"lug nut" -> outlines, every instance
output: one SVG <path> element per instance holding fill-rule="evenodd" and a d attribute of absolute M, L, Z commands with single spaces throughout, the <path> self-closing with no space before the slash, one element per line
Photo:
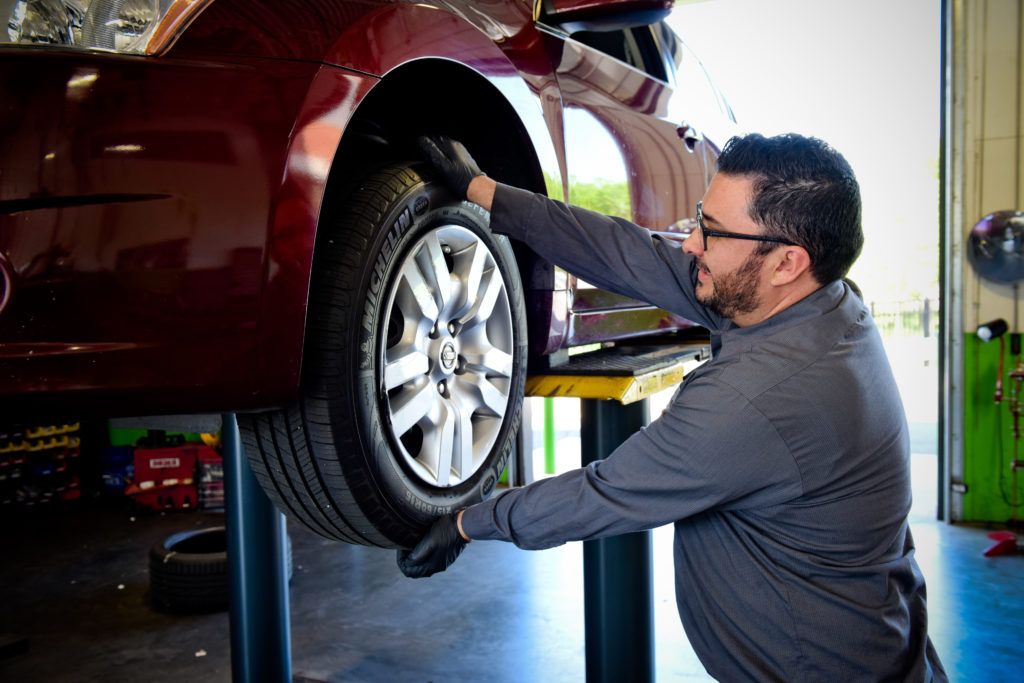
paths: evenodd
<path fill-rule="evenodd" d="M 429 335 L 432 337 L 436 337 L 437 335 L 437 325 L 438 324 L 434 323 L 430 331 Z"/>
<path fill-rule="evenodd" d="M 448 331 L 452 336 L 456 333 L 457 328 L 454 322 L 450 322 L 447 327 Z"/>
<path fill-rule="evenodd" d="M 446 382 L 444 381 L 440 381 L 437 386 L 439 393 L 443 395 L 446 394 L 447 389 Z"/>
<path fill-rule="evenodd" d="M 451 254 L 452 248 L 448 245 L 442 245 L 442 250 L 444 254 Z"/>

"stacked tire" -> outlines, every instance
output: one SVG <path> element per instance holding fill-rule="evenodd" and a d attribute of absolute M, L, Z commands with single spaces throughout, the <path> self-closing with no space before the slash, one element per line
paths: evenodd
<path fill-rule="evenodd" d="M 230 591 L 225 526 L 176 532 L 150 549 L 149 562 L 151 598 L 154 606 L 163 611 L 179 613 L 190 613 L 224 611 L 228 608 Z M 292 573 L 292 557 L 290 538 L 286 546 L 288 574 L 290 580 Z"/>

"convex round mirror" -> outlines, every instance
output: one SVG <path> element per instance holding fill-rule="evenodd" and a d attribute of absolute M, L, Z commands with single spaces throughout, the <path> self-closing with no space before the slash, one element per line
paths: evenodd
<path fill-rule="evenodd" d="M 981 277 L 994 282 L 1005 283 L 1013 283 L 1024 279 L 1024 212 L 1011 210 L 993 212 L 979 220 L 972 229 L 968 241 L 968 260 Z"/>

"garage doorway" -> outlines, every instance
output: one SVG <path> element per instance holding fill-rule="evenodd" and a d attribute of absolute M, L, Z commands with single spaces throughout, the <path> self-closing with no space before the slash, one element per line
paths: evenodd
<path fill-rule="evenodd" d="M 849 276 L 859 285 L 878 323 L 906 408 L 911 437 L 914 502 L 910 521 L 934 520 L 939 516 L 938 377 L 940 299 L 939 280 L 939 193 L 941 6 L 931 0 L 910 0 L 898 3 L 873 0 L 857 3 L 823 3 L 812 0 L 766 3 L 755 0 L 717 0 L 678 5 L 668 22 L 700 59 L 731 105 L 741 130 L 769 134 L 793 132 L 820 137 L 834 146 L 850 161 L 861 185 L 866 246 Z"/>

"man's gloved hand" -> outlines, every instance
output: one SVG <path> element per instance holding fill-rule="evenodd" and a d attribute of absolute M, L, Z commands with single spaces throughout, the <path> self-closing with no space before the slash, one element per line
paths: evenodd
<path fill-rule="evenodd" d="M 445 136 L 422 136 L 418 138 L 417 143 L 422 153 L 440 175 L 448 187 L 460 198 L 466 198 L 469 185 L 473 178 L 484 174 L 463 144 Z"/>
<path fill-rule="evenodd" d="M 441 517 L 436 520 L 426 534 L 412 550 L 398 550 L 397 555 L 397 564 L 404 575 L 410 578 L 428 577 L 446 569 L 454 562 L 468 543 L 459 533 L 456 520 L 456 512 Z"/>

